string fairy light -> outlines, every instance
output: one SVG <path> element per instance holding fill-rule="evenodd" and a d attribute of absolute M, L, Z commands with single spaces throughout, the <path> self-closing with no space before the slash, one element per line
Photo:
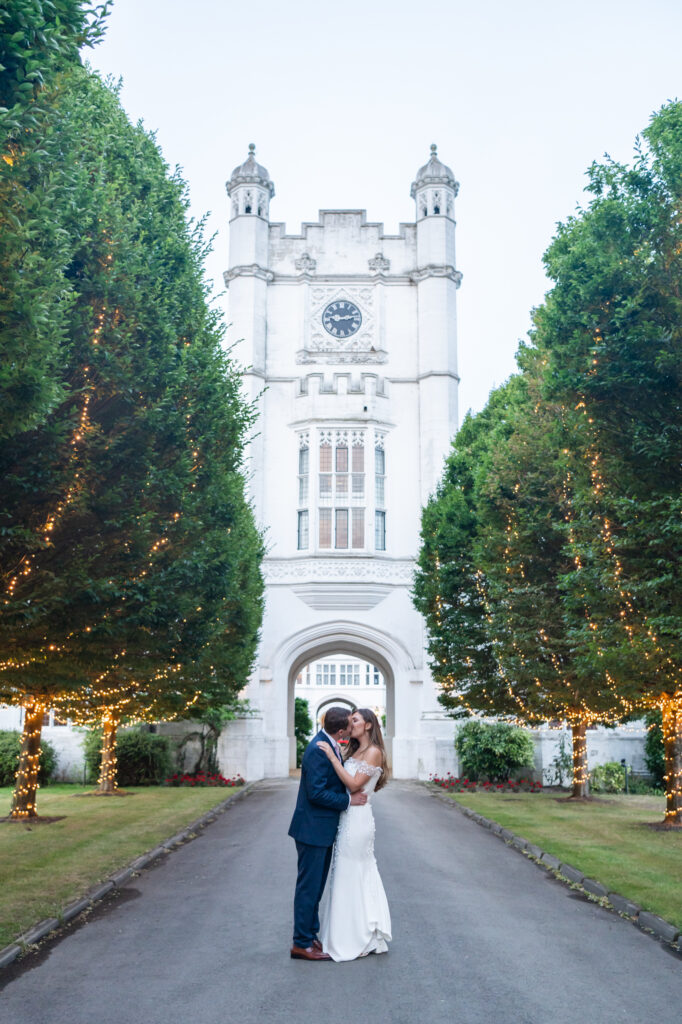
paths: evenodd
<path fill-rule="evenodd" d="M 682 733 L 682 666 L 675 665 L 660 644 L 645 612 L 636 609 L 633 597 L 623 582 L 624 569 L 616 549 L 613 524 L 601 508 L 602 495 L 607 493 L 594 418 L 590 415 L 583 395 L 574 408 L 581 416 L 585 431 L 590 433 L 588 443 L 584 448 L 584 458 L 588 466 L 592 493 L 600 524 L 599 531 L 604 550 L 611 561 L 611 589 L 622 603 L 615 622 L 623 628 L 630 646 L 644 657 L 649 664 L 647 671 L 648 680 L 647 687 L 638 700 L 628 702 L 631 710 L 657 707 L 662 713 L 665 765 L 664 779 L 666 795 L 665 823 L 682 828 L 682 756 L 676 754 L 676 746 Z M 615 692 L 618 684 L 607 671 L 606 680 Z M 598 334 L 594 341 L 599 344 L 602 340 Z"/>
<path fill-rule="evenodd" d="M 10 819 L 21 820 L 37 817 L 36 796 L 39 785 L 38 781 L 41 752 L 40 740 L 44 713 L 46 709 L 44 704 L 37 700 L 32 700 L 24 705 L 25 717 L 19 763 L 15 778 L 15 785 Z"/>

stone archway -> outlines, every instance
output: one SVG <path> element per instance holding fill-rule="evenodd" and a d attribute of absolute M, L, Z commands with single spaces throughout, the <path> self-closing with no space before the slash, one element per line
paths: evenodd
<path fill-rule="evenodd" d="M 294 703 L 296 677 L 307 663 L 335 655 L 347 655 L 376 665 L 384 677 L 386 689 L 386 722 L 385 737 L 388 756 L 392 761 L 392 744 L 395 733 L 397 677 L 414 672 L 414 663 L 409 653 L 399 640 L 382 631 L 358 623 L 338 621 L 318 625 L 292 636 L 279 648 L 273 669 L 276 677 L 287 679 L 287 731 L 289 743 L 289 766 L 295 768 Z"/>
<path fill-rule="evenodd" d="M 356 707 L 356 704 L 346 696 L 331 694 L 322 698 L 313 711 L 311 708 L 311 717 L 313 720 L 313 728 L 316 728 L 317 721 L 322 711 L 332 706 L 343 706 L 347 707 L 351 710 Z"/>
<path fill-rule="evenodd" d="M 392 744 L 395 728 L 395 676 L 390 663 L 373 648 L 347 639 L 343 642 L 329 636 L 326 641 L 316 644 L 298 657 L 291 665 L 288 675 L 288 697 L 287 730 L 290 748 L 290 766 L 295 768 L 296 752 L 294 730 L 294 714 L 295 680 L 302 668 L 307 664 L 334 655 L 344 655 L 373 663 L 379 668 L 384 677 L 386 688 L 386 716 L 385 741 L 390 765 Z M 354 706 L 348 697 L 330 696 L 325 703 L 347 703 Z"/>

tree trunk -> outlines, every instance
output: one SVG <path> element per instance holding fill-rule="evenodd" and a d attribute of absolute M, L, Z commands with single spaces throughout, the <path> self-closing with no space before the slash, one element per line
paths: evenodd
<path fill-rule="evenodd" d="M 33 702 L 24 706 L 25 714 L 20 753 L 19 766 L 17 772 L 10 817 L 16 819 L 28 819 L 37 817 L 36 798 L 38 783 L 42 722 L 45 709 L 44 705 L 37 702 Z"/>
<path fill-rule="evenodd" d="M 101 764 L 97 792 L 101 794 L 110 794 L 115 792 L 117 788 L 116 734 L 119 720 L 113 712 L 107 710 L 102 717 L 102 727 L 103 731 Z"/>
<path fill-rule="evenodd" d="M 589 774 L 587 760 L 587 750 L 586 727 L 585 722 L 580 722 L 571 726 L 572 732 L 572 751 L 573 765 L 572 798 L 587 798 L 589 794 Z"/>
<path fill-rule="evenodd" d="M 682 826 L 682 705 L 679 701 L 667 700 L 661 704 L 665 767 L 664 780 L 666 795 L 666 802 L 665 823 L 671 825 Z"/>

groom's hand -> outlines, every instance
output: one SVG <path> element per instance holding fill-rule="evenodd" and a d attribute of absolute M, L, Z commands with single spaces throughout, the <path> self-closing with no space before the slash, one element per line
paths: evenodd
<path fill-rule="evenodd" d="M 355 791 L 351 796 L 350 805 L 356 806 L 360 806 L 366 804 L 367 800 L 367 796 L 364 792 L 360 791 Z"/>

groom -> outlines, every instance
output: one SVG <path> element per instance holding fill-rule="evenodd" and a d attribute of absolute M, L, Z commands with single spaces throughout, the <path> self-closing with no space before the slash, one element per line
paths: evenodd
<path fill-rule="evenodd" d="M 317 936 L 319 929 L 318 907 L 325 886 L 340 814 L 351 805 L 366 804 L 367 796 L 359 791 L 350 796 L 324 752 L 316 745 L 320 740 L 330 743 L 341 760 L 339 740 L 349 736 L 350 711 L 337 707 L 331 707 L 326 711 L 323 728 L 308 744 L 302 759 L 301 777 L 296 807 L 288 833 L 295 839 L 298 857 L 298 873 L 294 902 L 294 935 L 290 958 L 310 960 L 331 960 L 330 956 L 323 951 Z"/>

